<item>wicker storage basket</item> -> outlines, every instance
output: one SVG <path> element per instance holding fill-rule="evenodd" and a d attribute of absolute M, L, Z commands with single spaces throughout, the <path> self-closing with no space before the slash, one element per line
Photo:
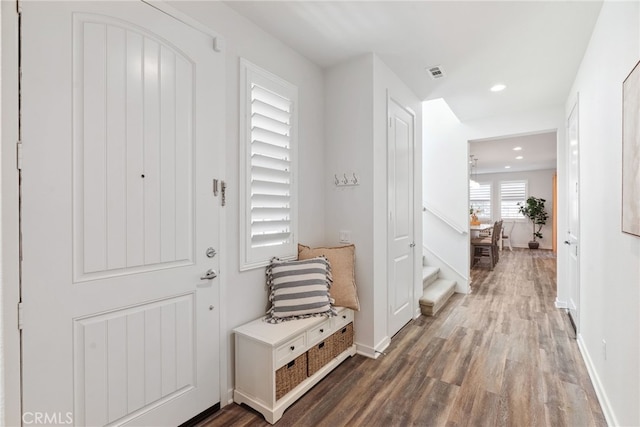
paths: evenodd
<path fill-rule="evenodd" d="M 333 354 L 334 358 L 349 348 L 353 343 L 353 323 L 349 323 L 344 327 L 333 334 L 331 338 L 332 340 Z"/>
<path fill-rule="evenodd" d="M 276 400 L 278 400 L 285 395 L 303 381 L 307 376 L 307 353 L 303 353 L 302 355 L 277 370 L 276 371 L 276 379 L 275 383 L 276 391 Z"/>
<path fill-rule="evenodd" d="M 308 376 L 312 375 L 329 362 L 334 357 L 333 346 L 333 341 L 332 337 L 328 337 L 326 340 L 316 345 L 308 350 Z"/>

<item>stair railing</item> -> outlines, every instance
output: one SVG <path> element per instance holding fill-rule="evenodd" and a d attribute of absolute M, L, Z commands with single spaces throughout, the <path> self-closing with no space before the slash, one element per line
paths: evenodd
<path fill-rule="evenodd" d="M 459 226 L 453 220 L 446 218 L 448 217 L 436 209 L 430 206 L 423 206 L 423 212 L 429 212 L 441 221 L 460 234 L 464 235 L 468 233 L 467 230 Z"/>

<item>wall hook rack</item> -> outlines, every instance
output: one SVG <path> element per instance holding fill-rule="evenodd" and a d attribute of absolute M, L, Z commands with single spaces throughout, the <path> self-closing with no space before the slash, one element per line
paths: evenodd
<path fill-rule="evenodd" d="M 343 173 L 339 174 L 339 173 L 334 174 L 334 185 L 337 187 L 357 186 L 360 185 L 359 179 L 356 173 L 352 172 L 353 173 Z"/>

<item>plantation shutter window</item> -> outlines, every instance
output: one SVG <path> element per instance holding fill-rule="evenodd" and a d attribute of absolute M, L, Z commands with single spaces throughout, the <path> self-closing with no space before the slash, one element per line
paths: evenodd
<path fill-rule="evenodd" d="M 501 213 L 502 219 L 523 219 L 524 217 L 519 211 L 519 204 L 523 204 L 528 196 L 526 196 L 527 190 L 527 181 L 505 181 L 500 183 L 500 191 Z"/>
<path fill-rule="evenodd" d="M 241 107 L 243 111 L 243 119 L 241 125 L 241 159 L 244 179 L 243 188 L 243 217 L 241 249 L 242 253 L 241 270 L 264 266 L 275 256 L 284 259 L 297 257 L 296 222 L 297 217 L 295 178 L 296 146 L 296 118 L 297 88 L 274 75 L 242 59 L 241 68 L 244 89 L 241 94 Z"/>
<path fill-rule="evenodd" d="M 479 183 L 478 187 L 470 188 L 470 206 L 474 211 L 479 219 L 484 220 L 491 220 L 491 183 Z"/>

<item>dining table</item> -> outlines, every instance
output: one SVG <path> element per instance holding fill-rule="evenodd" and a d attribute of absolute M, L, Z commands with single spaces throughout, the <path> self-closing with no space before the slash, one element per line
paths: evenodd
<path fill-rule="evenodd" d="M 492 228 L 493 226 L 492 224 L 484 223 L 480 223 L 482 224 L 470 225 L 470 239 L 474 239 L 478 238 L 481 232 Z"/>

